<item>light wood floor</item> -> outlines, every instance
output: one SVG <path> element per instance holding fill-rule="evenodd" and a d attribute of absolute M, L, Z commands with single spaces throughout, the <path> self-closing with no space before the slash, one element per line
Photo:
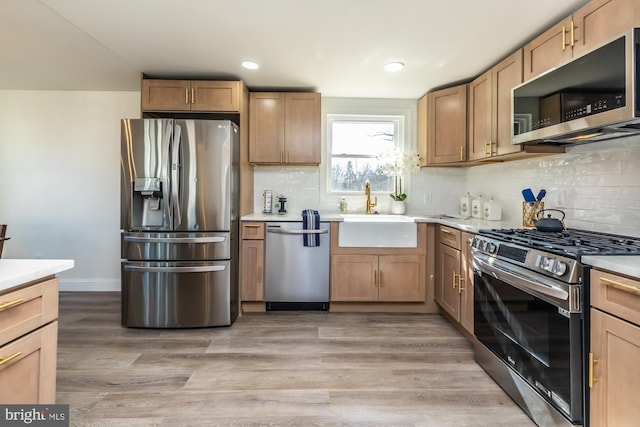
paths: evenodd
<path fill-rule="evenodd" d="M 534 425 L 474 361 L 471 344 L 440 315 L 374 314 L 349 314 L 310 312 L 286 312 L 243 315 L 231 327 L 182 330 L 145 330 L 120 327 L 120 293 L 66 293 L 60 295 L 57 402 L 70 405 L 71 426 L 143 426 L 160 425 L 183 426 L 485 426 L 530 426 Z"/>

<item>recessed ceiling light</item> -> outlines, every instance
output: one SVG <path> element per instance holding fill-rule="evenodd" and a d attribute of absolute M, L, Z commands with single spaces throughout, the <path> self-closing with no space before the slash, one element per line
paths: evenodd
<path fill-rule="evenodd" d="M 389 62 L 391 63 L 387 63 L 384 67 L 384 70 L 388 72 L 396 72 L 401 70 L 404 68 L 404 64 L 401 62 Z"/>
<path fill-rule="evenodd" d="M 247 69 L 254 70 L 259 68 L 259 66 L 256 62 L 248 60 L 244 61 L 243 61 L 241 65 L 245 68 Z"/>

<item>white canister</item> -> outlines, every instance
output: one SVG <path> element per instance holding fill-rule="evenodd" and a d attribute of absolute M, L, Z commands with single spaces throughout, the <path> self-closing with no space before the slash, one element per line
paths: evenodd
<path fill-rule="evenodd" d="M 492 199 L 491 200 L 483 204 L 483 219 L 488 220 L 501 220 L 501 205 L 497 202 Z"/>
<path fill-rule="evenodd" d="M 483 216 L 483 201 L 482 197 L 478 197 L 478 198 L 473 199 L 471 203 L 471 216 L 475 218 L 482 218 Z"/>
<path fill-rule="evenodd" d="M 467 194 L 461 197 L 460 200 L 460 212 L 461 216 L 465 217 L 469 217 L 471 216 L 471 212 L 473 196 L 471 196 L 469 192 Z"/>

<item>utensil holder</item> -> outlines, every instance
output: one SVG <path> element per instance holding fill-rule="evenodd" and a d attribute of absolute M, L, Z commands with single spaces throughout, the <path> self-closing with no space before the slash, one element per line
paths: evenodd
<path fill-rule="evenodd" d="M 544 202 L 540 201 L 534 202 L 522 202 L 522 213 L 523 227 L 534 227 L 535 225 L 533 221 L 536 219 L 538 212 L 544 209 Z"/>

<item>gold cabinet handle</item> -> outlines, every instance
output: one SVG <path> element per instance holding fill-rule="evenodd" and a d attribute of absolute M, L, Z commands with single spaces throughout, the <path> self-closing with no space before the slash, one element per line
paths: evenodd
<path fill-rule="evenodd" d="M 185 88 L 185 104 L 189 104 L 189 89 L 187 88 Z"/>
<path fill-rule="evenodd" d="M 464 290 L 466 288 L 463 286 L 462 285 L 463 282 L 465 282 L 465 278 L 460 275 L 459 277 L 458 275 L 458 291 L 460 295 Z"/>
<path fill-rule="evenodd" d="M 454 271 L 453 270 L 452 279 L 452 285 L 453 289 L 456 289 L 457 286 L 459 286 L 459 282 L 457 283 L 456 283 L 458 280 L 460 276 Z"/>
<path fill-rule="evenodd" d="M 377 288 L 378 286 L 378 281 L 377 274 L 377 270 L 375 270 L 374 273 L 374 284 Z"/>
<path fill-rule="evenodd" d="M 594 377 L 594 368 L 595 364 L 599 363 L 599 360 L 594 357 L 593 353 L 589 353 L 589 372 L 588 385 L 590 389 L 593 388 L 594 383 L 597 382 L 598 379 Z"/>
<path fill-rule="evenodd" d="M 289 154 L 288 150 L 284 153 L 286 153 L 285 156 L 285 162 L 288 163 L 289 163 Z"/>
<path fill-rule="evenodd" d="M 383 286 L 382 271 L 379 271 L 379 287 L 382 288 Z"/>
<path fill-rule="evenodd" d="M 463 157 L 464 147 L 462 146 L 460 146 L 460 161 L 463 161 Z"/>
<path fill-rule="evenodd" d="M 23 353 L 20 351 L 19 351 L 7 357 L 0 357 L 0 366 L 5 364 L 18 357 Z"/>
<path fill-rule="evenodd" d="M 447 234 L 453 234 L 452 232 L 447 229 L 443 228 L 441 228 L 441 232 Z"/>
<path fill-rule="evenodd" d="M 571 41 L 570 42 L 570 46 L 573 47 L 574 47 L 575 42 L 574 35 L 574 30 L 575 26 L 573 21 L 571 21 L 570 36 Z"/>
<path fill-rule="evenodd" d="M 262 225 L 258 224 L 243 224 L 243 227 L 250 228 L 258 228 Z"/>
<path fill-rule="evenodd" d="M 566 28 L 563 24 L 562 29 L 562 51 L 565 51 L 566 49 Z"/>
<path fill-rule="evenodd" d="M 0 311 L 4 311 L 5 310 L 16 306 L 19 305 L 24 302 L 24 298 L 18 298 L 18 299 L 11 301 L 3 303 L 0 303 Z"/>
<path fill-rule="evenodd" d="M 640 288 L 638 288 L 634 286 L 628 285 L 615 281 L 605 278 L 600 278 L 600 281 L 605 285 L 617 288 L 623 291 L 638 295 L 640 295 Z"/>

